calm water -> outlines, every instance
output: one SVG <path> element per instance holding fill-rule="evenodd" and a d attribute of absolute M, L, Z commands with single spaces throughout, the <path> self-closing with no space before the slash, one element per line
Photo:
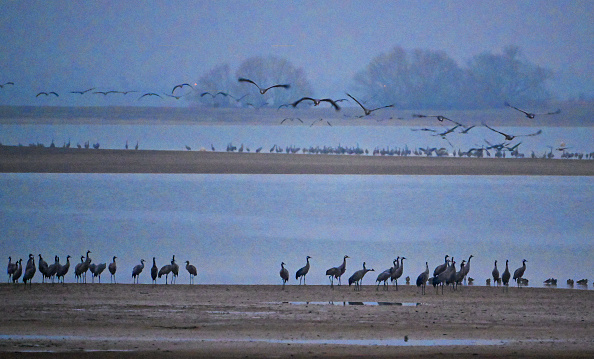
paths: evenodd
<path fill-rule="evenodd" d="M 83 144 L 87 141 L 100 144 L 102 148 L 123 149 L 126 141 L 133 147 L 138 141 L 140 149 L 183 150 L 187 144 L 194 150 L 202 148 L 210 150 L 212 145 L 218 151 L 224 151 L 229 142 L 238 147 L 242 144 L 253 152 L 261 146 L 266 153 L 275 143 L 283 148 L 290 146 L 304 147 L 317 146 L 343 146 L 354 147 L 359 146 L 372 152 L 376 148 L 403 148 L 407 146 L 412 150 L 421 147 L 443 147 L 451 151 L 460 149 L 464 151 L 474 147 L 488 146 L 485 140 L 497 145 L 503 141 L 504 137 L 480 126 L 472 129 L 466 134 L 455 133 L 447 136 L 448 141 L 424 131 L 411 131 L 422 127 L 392 126 L 311 126 L 307 125 L 271 126 L 202 126 L 180 125 L 0 125 L 0 143 L 10 145 L 42 143 L 48 146 L 53 140 L 58 147 L 69 141 L 74 146 L 78 143 Z M 512 142 L 513 145 L 522 142 L 518 150 L 528 156 L 534 151 L 539 156 L 563 145 L 568 146 L 568 151 L 587 153 L 594 151 L 594 127 L 542 127 L 542 135 L 530 137 L 519 137 Z M 497 127 L 502 131 L 516 135 L 534 133 L 538 128 L 524 127 Z M 441 127 L 437 125 L 430 127 L 443 131 L 452 126 Z M 560 157 L 561 152 L 555 150 L 556 159 Z"/>
<path fill-rule="evenodd" d="M 560 280 L 590 278 L 594 269 L 593 215 L 594 177 L 440 176 L 349 176 L 281 175 L 180 175 L 106 174 L 0 174 L 0 220 L 2 224 L 0 256 L 26 259 L 28 253 L 41 254 L 49 264 L 57 254 L 64 260 L 69 253 L 75 263 L 90 248 L 94 262 L 109 262 L 114 255 L 118 256 L 118 277 L 120 282 L 131 283 L 131 269 L 142 257 L 148 262 L 140 282 L 149 283 L 152 256 L 156 257 L 158 266 L 166 265 L 174 254 L 181 268 L 187 259 L 199 268 L 196 283 L 279 284 L 280 261 L 286 262 L 294 284 L 294 272 L 305 263 L 305 255 L 312 256 L 308 284 L 327 284 L 325 269 L 341 264 L 343 255 L 348 254 L 347 277 L 365 263 L 378 271 L 388 268 L 396 256 L 406 256 L 403 278 L 409 275 L 414 281 L 428 260 L 431 270 L 442 262 L 445 254 L 453 255 L 458 261 L 472 254 L 471 274 L 481 286 L 492 271 L 494 259 L 499 260 L 501 273 L 508 258 L 511 271 L 520 266 L 523 258 L 528 260 L 525 277 L 531 279 L 531 285 L 540 285 L 545 278 L 554 277 Z M 364 284 L 374 283 L 377 273 L 372 272 L 364 279 Z M 182 269 L 178 283 L 188 283 L 188 273 Z M 72 269 L 66 281 L 75 281 Z M 109 274 L 106 270 L 102 280 L 109 282 Z M 34 281 L 42 281 L 38 272 Z"/>

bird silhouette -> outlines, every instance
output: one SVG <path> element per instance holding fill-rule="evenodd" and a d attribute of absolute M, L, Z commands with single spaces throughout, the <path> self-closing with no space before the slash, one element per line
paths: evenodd
<path fill-rule="evenodd" d="M 284 290 L 285 284 L 289 279 L 289 274 L 288 270 L 284 267 L 285 263 L 283 262 L 281 262 L 281 269 L 279 273 L 280 276 L 282 280 L 283 285 L 282 289 L 283 288 Z"/>
<path fill-rule="evenodd" d="M 542 132 L 543 131 L 539 129 L 537 132 L 531 134 L 519 135 L 512 135 L 504 133 L 493 128 L 484 123 L 483 124 L 484 126 L 491 130 L 504 136 L 507 141 L 511 141 L 515 138 L 517 137 L 521 137 L 536 136 L 541 134 Z"/>
<path fill-rule="evenodd" d="M 348 96 L 352 99 L 362 108 L 364 112 L 364 116 L 360 116 L 362 117 L 370 115 L 373 112 L 377 110 L 390 107 L 394 107 L 394 105 L 393 104 L 379 107 L 377 108 L 372 109 L 368 109 L 364 106 L 355 98 L 349 94 L 347 92 L 347 96 Z"/>
<path fill-rule="evenodd" d="M 152 284 L 156 284 L 156 280 L 158 275 L 158 270 L 159 270 L 156 264 L 156 259 L 157 258 L 153 257 L 153 264 L 151 268 L 151 272 Z"/>
<path fill-rule="evenodd" d="M 523 263 L 522 267 L 520 267 L 514 271 L 513 280 L 515 280 L 517 283 L 518 287 L 520 287 L 520 281 L 522 278 L 526 269 L 526 264 L 524 264 L 528 261 L 524 259 L 522 262 Z"/>
<path fill-rule="evenodd" d="M 142 95 L 141 95 L 138 100 L 139 100 L 146 96 L 156 96 L 162 99 L 162 98 L 159 94 L 153 93 L 146 93 Z"/>
<path fill-rule="evenodd" d="M 504 290 L 505 292 L 507 288 L 508 290 L 509 282 L 511 275 L 509 270 L 508 265 L 509 260 L 506 260 L 506 267 L 501 277 L 502 283 L 504 286 Z"/>
<path fill-rule="evenodd" d="M 5 82 L 4 84 L 0 84 L 0 88 L 4 88 L 4 86 L 9 85 L 14 85 L 14 83 L 12 82 Z"/>
<path fill-rule="evenodd" d="M 531 113 L 511 105 L 507 102 L 504 102 L 505 106 L 512 108 L 520 112 L 524 113 L 526 117 L 532 119 L 536 117 L 538 115 L 553 115 L 558 114 L 562 111 L 559 109 L 553 112 L 539 113 Z"/>
<path fill-rule="evenodd" d="M 187 86 L 193 89 L 193 85 L 192 87 L 191 85 L 187 83 L 183 83 L 181 84 L 175 85 L 172 90 L 171 94 L 174 94 L 175 90 L 178 88 L 182 89 L 184 86 Z"/>
<path fill-rule="evenodd" d="M 86 90 L 80 91 L 71 91 L 70 93 L 83 95 L 84 94 L 95 89 L 94 87 Z"/>
<path fill-rule="evenodd" d="M 139 282 L 139 276 L 141 272 L 142 272 L 144 268 L 144 264 L 145 260 L 143 259 L 140 260 L 141 264 L 137 265 L 133 268 L 132 275 L 133 279 L 133 283 L 138 284 Z"/>
<path fill-rule="evenodd" d="M 197 274 L 197 270 L 195 266 L 190 264 L 190 262 L 188 261 L 186 261 L 186 269 L 190 275 L 190 284 L 193 284 L 194 282 L 194 278 Z"/>
<path fill-rule="evenodd" d="M 111 275 L 110 276 L 110 281 L 112 281 L 117 284 L 116 277 L 117 266 L 116 261 L 116 260 L 117 257 L 115 255 L 112 259 L 112 262 L 109 264 L 108 269 Z"/>
<path fill-rule="evenodd" d="M 59 95 L 55 92 L 51 91 L 53 92 L 40 92 L 35 96 L 38 97 L 41 95 L 49 96 L 50 95 L 56 95 L 54 96 L 59 97 Z"/>
<path fill-rule="evenodd" d="M 429 273 L 428 262 L 426 262 L 426 270 L 419 275 L 416 282 L 417 287 L 421 287 L 422 294 L 424 295 L 425 293 L 425 289 L 427 281 L 429 278 Z"/>
<path fill-rule="evenodd" d="M 498 286 L 500 283 L 500 275 L 499 271 L 497 267 L 497 260 L 495 260 L 494 265 L 494 269 L 492 270 L 493 284 Z"/>
<path fill-rule="evenodd" d="M 277 88 L 278 87 L 287 89 L 290 88 L 290 84 L 278 84 L 265 88 L 261 88 L 258 84 L 253 81 L 249 79 L 240 77 L 238 80 L 240 82 L 245 82 L 250 83 L 256 86 L 259 90 L 260 94 L 264 94 L 269 90 L 273 88 Z"/>
<path fill-rule="evenodd" d="M 445 120 L 449 121 L 458 125 L 463 126 L 465 126 L 458 122 L 457 122 L 446 117 L 441 115 L 427 115 L 417 114 L 413 114 L 412 117 L 419 118 L 435 118 L 439 121 L 442 122 Z"/>
<path fill-rule="evenodd" d="M 314 102 L 314 106 L 318 106 L 321 102 L 327 102 L 331 104 L 335 109 L 337 111 L 341 110 L 340 109 L 340 108 L 335 101 L 329 98 L 320 99 L 316 99 L 309 97 L 302 97 L 302 98 L 292 103 L 291 106 L 295 108 L 298 104 L 306 100 Z"/>
<path fill-rule="evenodd" d="M 305 286 L 305 277 L 309 271 L 310 267 L 309 259 L 312 257 L 308 256 L 306 258 L 306 265 L 298 270 L 296 273 L 296 280 L 299 279 L 300 283 L 298 284 L 301 284 L 301 278 L 303 278 L 303 283 Z"/>
<path fill-rule="evenodd" d="M 282 124 L 286 121 L 290 120 L 292 122 L 296 120 L 297 120 L 303 124 L 303 121 L 299 118 L 285 118 L 279 123 Z"/>

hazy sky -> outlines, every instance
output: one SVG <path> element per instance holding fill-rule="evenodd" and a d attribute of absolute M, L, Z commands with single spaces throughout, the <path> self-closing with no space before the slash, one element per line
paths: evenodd
<path fill-rule="evenodd" d="M 444 51 L 463 66 L 469 58 L 484 51 L 499 52 L 506 45 L 518 45 L 530 61 L 558 72 L 563 81 L 560 92 L 594 94 L 594 1 L 558 0 L 534 1 L 483 1 L 467 0 L 445 1 L 275 1 L 210 0 L 177 2 L 167 1 L 140 2 L 136 1 L 0 1 L 0 82 L 13 81 L 17 85 L 0 89 L 0 104 L 108 104 L 109 99 L 88 96 L 84 100 L 67 92 L 89 88 L 169 92 L 174 85 L 183 82 L 195 82 L 204 72 L 221 63 L 229 63 L 234 71 L 242 61 L 252 56 L 273 55 L 284 57 L 305 70 L 317 96 L 343 96 L 350 85 L 354 74 L 364 68 L 372 58 L 398 45 L 406 49 L 420 48 Z M 34 98 L 38 91 L 56 91 L 62 94 L 59 99 Z M 127 100 L 133 104 L 139 104 L 136 98 Z"/>

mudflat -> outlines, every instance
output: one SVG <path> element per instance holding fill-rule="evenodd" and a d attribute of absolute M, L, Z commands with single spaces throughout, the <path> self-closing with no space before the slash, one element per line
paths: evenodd
<path fill-rule="evenodd" d="M 415 285 L 403 285 L 386 291 L 373 285 L 364 286 L 358 293 L 348 286 L 288 286 L 283 290 L 280 285 L 200 285 L 38 284 L 31 286 L 0 284 L 0 358 L 106 358 L 127 357 L 146 358 L 223 357 L 405 357 L 416 358 L 440 356 L 451 357 L 594 357 L 594 291 L 579 289 L 523 288 L 510 287 L 508 293 L 497 287 L 465 286 L 456 291 L 446 288 L 443 295 L 429 286 L 424 296 Z"/>
<path fill-rule="evenodd" d="M 278 154 L 264 153 L 240 153 L 192 151 L 83 149 L 61 148 L 40 148 L 9 146 L 0 146 L 0 172 L 5 173 L 198 173 L 229 174 L 344 174 L 367 175 L 543 175 L 566 176 L 594 176 L 594 161 L 588 160 L 508 159 L 480 158 L 367 156 L 353 155 Z"/>

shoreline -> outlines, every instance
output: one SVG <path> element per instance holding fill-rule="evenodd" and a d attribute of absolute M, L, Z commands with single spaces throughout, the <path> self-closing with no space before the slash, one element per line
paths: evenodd
<path fill-rule="evenodd" d="M 555 290 L 544 288 L 510 288 L 506 294 L 501 288 L 464 286 L 457 291 L 445 290 L 445 295 L 437 294 L 430 286 L 422 296 L 416 286 L 401 285 L 398 290 L 376 291 L 374 285 L 364 285 L 359 293 L 345 285 L 331 289 L 327 285 L 287 286 L 283 291 L 280 285 L 92 285 L 74 284 L 38 285 L 25 289 L 20 285 L 1 284 L 0 357 L 59 358 L 107 358 L 124 356 L 136 358 L 187 357 L 374 357 L 379 358 L 399 356 L 417 358 L 439 355 L 447 357 L 591 357 L 594 353 L 594 341 L 591 328 L 594 323 L 592 290 Z M 340 305 L 340 301 L 393 303 L 393 305 Z"/>
<path fill-rule="evenodd" d="M 57 148 L 40 148 L 9 146 L 0 146 L 0 173 L 160 173 L 193 174 L 255 174 L 386 175 L 519 175 L 542 176 L 594 176 L 594 160 L 583 160 L 515 159 L 440 157 L 344 155 L 244 153 L 193 151 L 87 149 Z"/>

